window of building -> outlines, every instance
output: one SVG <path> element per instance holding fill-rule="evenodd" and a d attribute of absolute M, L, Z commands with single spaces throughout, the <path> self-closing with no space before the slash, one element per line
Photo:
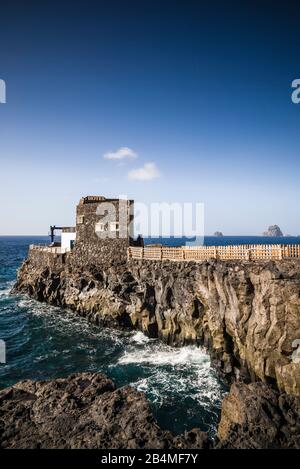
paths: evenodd
<path fill-rule="evenodd" d="M 84 216 L 82 215 L 78 215 L 77 218 L 77 224 L 83 224 L 84 222 Z"/>
<path fill-rule="evenodd" d="M 115 222 L 111 222 L 113 223 L 110 223 L 110 231 L 117 232 L 115 231 L 119 231 L 119 223 Z"/>
<path fill-rule="evenodd" d="M 98 222 L 97 222 L 95 227 L 95 231 L 98 232 L 102 232 L 106 231 L 106 225 L 104 223 Z"/>

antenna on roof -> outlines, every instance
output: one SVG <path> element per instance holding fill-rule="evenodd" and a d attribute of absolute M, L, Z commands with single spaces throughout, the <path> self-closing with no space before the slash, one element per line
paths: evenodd
<path fill-rule="evenodd" d="M 55 233 L 56 226 L 54 225 L 55 226 L 50 226 L 50 235 L 51 243 L 55 242 L 54 241 Z"/>

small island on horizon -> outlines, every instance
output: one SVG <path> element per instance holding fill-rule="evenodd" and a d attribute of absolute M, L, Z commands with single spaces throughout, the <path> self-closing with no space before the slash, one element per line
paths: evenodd
<path fill-rule="evenodd" d="M 283 233 L 278 225 L 275 224 L 268 227 L 268 228 L 264 233 L 263 231 L 263 236 L 272 237 L 282 237 L 284 236 Z"/>

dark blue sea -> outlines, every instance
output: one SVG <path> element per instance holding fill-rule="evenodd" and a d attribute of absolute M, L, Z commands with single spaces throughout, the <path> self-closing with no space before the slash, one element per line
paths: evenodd
<path fill-rule="evenodd" d="M 29 243 L 47 243 L 47 238 L 39 237 L 0 237 L 0 339 L 5 340 L 7 351 L 7 364 L 0 364 L 0 389 L 23 379 L 51 379 L 64 376 L 74 372 L 91 371 L 104 372 L 119 385 L 129 384 L 146 393 L 154 413 L 162 427 L 167 428 L 177 433 L 197 426 L 214 435 L 220 412 L 221 402 L 227 389 L 210 365 L 210 358 L 204 350 L 192 346 L 175 349 L 147 337 L 140 332 L 121 332 L 92 325 L 82 318 L 69 311 L 43 304 L 21 295 L 10 295 L 10 290 L 16 279 L 16 270 L 27 255 Z M 183 244 L 184 240 L 171 240 L 171 244 Z M 219 242 L 226 242 L 226 237 L 213 239 Z M 237 243 L 237 238 L 228 238 L 227 242 Z M 242 238 L 248 243 L 249 238 Z M 288 240 L 280 238 L 280 242 Z"/>
<path fill-rule="evenodd" d="M 211 246 L 239 245 L 244 244 L 300 244 L 300 236 L 269 237 L 261 236 L 223 236 L 219 237 L 215 236 L 204 236 L 206 237 L 181 238 L 177 237 L 169 238 L 145 238 L 144 240 L 146 245 L 151 244 L 157 244 L 177 246 L 185 246 L 183 245 L 198 246 L 202 245 Z"/>

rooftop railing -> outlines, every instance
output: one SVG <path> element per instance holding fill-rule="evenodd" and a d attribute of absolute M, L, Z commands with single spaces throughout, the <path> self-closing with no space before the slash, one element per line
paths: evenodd
<path fill-rule="evenodd" d="M 32 251 L 37 251 L 55 254 L 63 254 L 67 252 L 68 252 L 68 250 L 59 246 L 53 246 L 45 245 L 33 244 L 29 246 L 29 250 Z"/>
<path fill-rule="evenodd" d="M 61 231 L 63 232 L 61 233 L 75 233 L 76 231 L 76 227 L 63 227 Z"/>

